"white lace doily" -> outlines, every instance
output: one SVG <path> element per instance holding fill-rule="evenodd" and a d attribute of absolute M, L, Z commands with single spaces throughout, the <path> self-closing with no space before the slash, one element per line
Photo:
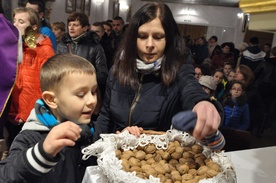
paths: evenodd
<path fill-rule="evenodd" d="M 98 156 L 97 161 L 100 168 L 103 174 L 106 175 L 110 182 L 123 183 L 158 183 L 160 182 L 159 178 L 151 176 L 147 180 L 140 178 L 136 176 L 136 172 L 127 172 L 122 169 L 121 160 L 118 159 L 115 154 L 115 150 L 121 148 L 125 150 L 132 150 L 138 146 L 144 146 L 150 143 L 155 144 L 157 149 L 166 149 L 170 141 L 179 140 L 181 144 L 186 146 L 191 145 L 196 143 L 195 139 L 187 133 L 173 129 L 168 131 L 162 135 L 147 135 L 143 134 L 138 138 L 128 133 L 128 131 L 125 131 L 119 134 L 102 134 L 101 136 L 102 138 L 94 143 L 87 147 L 82 150 L 84 160 L 88 159 L 91 156 Z M 222 169 L 222 172 L 216 176 L 212 178 L 200 180 L 199 183 L 236 183 L 236 176 L 233 165 L 229 158 L 225 155 L 223 151 L 219 153 L 214 153 L 208 147 L 203 146 L 204 149 L 203 154 L 208 157 L 211 157 L 212 160 L 220 165 Z"/>

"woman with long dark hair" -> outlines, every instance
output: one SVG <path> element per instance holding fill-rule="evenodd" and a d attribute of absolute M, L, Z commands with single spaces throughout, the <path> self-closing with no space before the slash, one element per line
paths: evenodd
<path fill-rule="evenodd" d="M 137 11 L 130 22 L 121 45 L 115 57 L 115 61 L 108 78 L 104 100 L 104 103 L 97 121 L 104 133 L 109 132 L 119 132 L 126 129 L 132 134 L 139 136 L 143 129 L 150 130 L 158 130 L 165 131 L 170 129 L 172 117 L 178 112 L 188 110 L 192 110 L 197 113 L 197 122 L 193 134 L 196 139 L 200 139 L 215 132 L 220 124 L 221 118 L 216 108 L 210 101 L 209 97 L 202 89 L 200 85 L 194 76 L 194 69 L 193 65 L 189 64 L 188 53 L 186 50 L 184 41 L 181 37 L 176 23 L 168 6 L 162 3 L 150 3 L 145 5 Z"/>

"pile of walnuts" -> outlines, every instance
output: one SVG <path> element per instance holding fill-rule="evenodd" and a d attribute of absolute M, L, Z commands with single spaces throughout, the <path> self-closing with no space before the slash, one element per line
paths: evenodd
<path fill-rule="evenodd" d="M 172 141 L 174 142 L 169 142 L 167 150 L 160 150 L 155 148 L 157 147 L 153 144 L 149 144 L 143 147 L 139 146 L 135 149 L 126 151 L 121 150 L 116 150 L 116 157 L 122 160 L 122 165 L 123 169 L 127 172 L 131 172 L 136 171 L 137 176 L 144 179 L 148 179 L 150 175 L 160 178 L 160 181 L 166 183 L 172 183 L 170 182 L 179 183 L 183 182 L 188 183 L 196 183 L 200 180 L 206 178 L 211 178 L 215 176 L 222 171 L 221 170 L 220 166 L 209 158 L 202 154 L 203 150 L 202 146 L 196 144 L 189 146 L 182 147 L 178 141 Z"/>

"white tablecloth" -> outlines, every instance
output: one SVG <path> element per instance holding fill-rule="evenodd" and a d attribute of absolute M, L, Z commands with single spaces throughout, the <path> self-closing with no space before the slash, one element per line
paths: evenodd
<path fill-rule="evenodd" d="M 83 178 L 82 183 L 108 183 L 108 179 L 101 173 L 98 166 L 89 166 L 91 167 L 87 167 L 86 170 L 85 174 Z"/>
<path fill-rule="evenodd" d="M 276 146 L 271 147 L 261 148 L 236 151 L 228 152 L 226 153 L 229 158 L 230 158 L 234 165 L 237 177 L 237 183 L 276 183 Z"/>
<path fill-rule="evenodd" d="M 230 158 L 234 165 L 237 176 L 237 183 L 276 183 L 276 146 L 271 147 L 261 148 L 237 151 L 227 152 L 227 156 Z M 96 166 L 90 166 L 92 167 L 87 167 L 85 175 L 82 183 L 109 183 L 105 176 L 101 174 L 99 168 Z"/>

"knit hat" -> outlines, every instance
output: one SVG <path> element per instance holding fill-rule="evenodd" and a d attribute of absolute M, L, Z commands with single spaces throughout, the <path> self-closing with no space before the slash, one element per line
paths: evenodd
<path fill-rule="evenodd" d="M 213 91 L 216 90 L 217 86 L 212 76 L 206 76 L 208 75 L 204 76 L 203 76 L 199 78 L 199 82 L 201 85 L 206 87 Z"/>

